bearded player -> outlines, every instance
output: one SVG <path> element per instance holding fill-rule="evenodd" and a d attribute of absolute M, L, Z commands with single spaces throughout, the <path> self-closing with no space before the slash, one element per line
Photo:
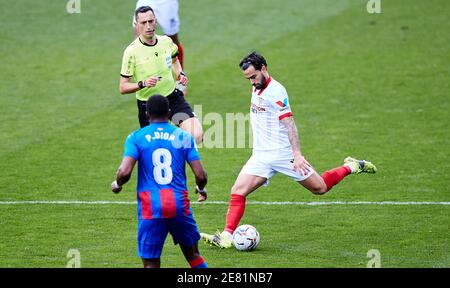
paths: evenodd
<path fill-rule="evenodd" d="M 319 195 L 325 194 L 349 174 L 370 173 L 376 173 L 376 167 L 370 162 L 349 157 L 345 158 L 343 165 L 325 172 L 319 175 L 302 154 L 297 129 L 289 103 L 287 91 L 282 85 L 270 76 L 267 67 L 267 63 L 263 56 L 256 52 L 252 52 L 244 58 L 239 64 L 245 78 L 249 80 L 253 87 L 251 100 L 250 117 L 253 135 L 253 148 L 252 155 L 240 172 L 231 190 L 231 196 L 224 230 L 215 234 L 209 234 L 201 233 L 202 240 L 221 248 L 228 248 L 232 246 L 232 235 L 244 213 L 246 205 L 246 197 L 262 185 L 268 184 L 268 180 L 278 172 L 288 176 L 313 193 Z"/>

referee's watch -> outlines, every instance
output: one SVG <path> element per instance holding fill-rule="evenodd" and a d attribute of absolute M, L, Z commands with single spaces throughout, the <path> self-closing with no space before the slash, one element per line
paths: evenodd
<path fill-rule="evenodd" d="M 140 89 L 142 89 L 146 87 L 144 82 L 142 81 L 138 81 L 138 85 Z"/>

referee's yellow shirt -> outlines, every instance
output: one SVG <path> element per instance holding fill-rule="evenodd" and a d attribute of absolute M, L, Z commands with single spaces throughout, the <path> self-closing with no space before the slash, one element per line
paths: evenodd
<path fill-rule="evenodd" d="M 156 44 L 151 46 L 141 41 L 139 37 L 134 40 L 124 51 L 121 70 L 121 76 L 126 77 L 132 77 L 135 83 L 153 76 L 162 77 L 155 87 L 146 87 L 136 92 L 136 97 L 138 100 L 145 101 L 152 95 L 157 94 L 167 96 L 174 91 L 176 84 L 172 72 L 172 59 L 178 55 L 178 47 L 173 43 L 172 39 L 167 36 L 156 35 Z"/>

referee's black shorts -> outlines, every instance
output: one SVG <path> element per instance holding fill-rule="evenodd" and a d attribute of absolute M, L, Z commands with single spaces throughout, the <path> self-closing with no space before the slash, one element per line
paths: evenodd
<path fill-rule="evenodd" d="M 177 89 L 175 89 L 172 93 L 167 96 L 169 103 L 170 112 L 169 113 L 169 118 L 175 125 L 179 126 L 184 120 L 195 117 L 195 115 L 187 101 L 185 100 L 183 92 Z M 141 128 L 150 125 L 146 115 L 146 101 L 137 100 L 138 110 L 138 116 Z"/>

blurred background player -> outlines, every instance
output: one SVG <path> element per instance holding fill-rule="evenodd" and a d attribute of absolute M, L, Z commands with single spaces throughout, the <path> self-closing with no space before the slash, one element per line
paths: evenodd
<path fill-rule="evenodd" d="M 178 0 L 137 0 L 135 11 L 136 10 L 141 7 L 145 6 L 149 6 L 153 9 L 158 23 L 162 30 L 165 35 L 169 36 L 178 47 L 178 58 L 182 67 L 184 63 L 184 55 L 182 46 L 179 40 L 178 35 L 180 29 L 179 6 Z M 136 25 L 136 20 L 133 16 L 133 26 L 136 37 L 140 35 Z"/>
<path fill-rule="evenodd" d="M 168 123 L 169 104 L 167 98 L 160 95 L 149 97 L 147 113 L 151 124 L 132 133 L 127 137 L 122 162 L 119 167 L 116 176 L 116 180 L 111 183 L 113 193 L 119 193 L 125 183 L 129 180 L 136 162 L 138 162 L 138 181 L 137 188 L 138 210 L 138 254 L 142 259 L 145 268 L 160 268 L 160 257 L 167 234 L 171 233 L 175 245 L 179 244 L 186 259 L 192 268 L 208 268 L 198 249 L 198 242 L 200 235 L 189 204 L 188 191 L 186 184 L 185 163 L 188 162 L 195 176 L 197 186 L 196 190 L 206 198 L 206 192 L 204 188 L 207 182 L 207 174 L 203 167 L 192 136 L 188 133 Z"/>
<path fill-rule="evenodd" d="M 189 104 L 185 100 L 183 92 L 176 88 L 176 80 L 185 86 L 188 82 L 188 78 L 184 73 L 178 59 L 178 48 L 169 37 L 155 34 L 157 23 L 152 7 L 144 6 L 137 9 L 135 13 L 136 25 L 140 35 L 126 48 L 123 54 L 120 83 L 120 94 L 127 94 L 136 92 L 139 122 L 141 127 L 148 125 L 148 120 L 145 114 L 146 108 L 146 101 L 150 95 L 159 94 L 167 97 L 170 104 L 170 115 L 169 119 L 181 128 L 194 136 L 196 143 L 201 143 L 203 136 L 203 131 L 200 123 Z"/>
<path fill-rule="evenodd" d="M 278 172 L 288 176 L 313 193 L 319 195 L 325 194 L 345 177 L 350 174 L 369 173 L 376 173 L 376 167 L 370 162 L 363 160 L 358 160 L 348 157 L 344 160 L 343 166 L 327 171 L 319 175 L 301 153 L 297 128 L 292 114 L 286 89 L 268 74 L 266 59 L 261 55 L 253 51 L 239 63 L 245 78 L 249 80 L 253 87 L 251 99 L 250 118 L 253 135 L 253 148 L 252 155 L 243 167 L 232 188 L 224 231 L 213 235 L 201 233 L 202 239 L 206 242 L 222 248 L 228 248 L 232 246 L 232 235 L 244 213 L 246 202 L 246 197 L 260 186 L 268 184 L 268 180 Z"/>

